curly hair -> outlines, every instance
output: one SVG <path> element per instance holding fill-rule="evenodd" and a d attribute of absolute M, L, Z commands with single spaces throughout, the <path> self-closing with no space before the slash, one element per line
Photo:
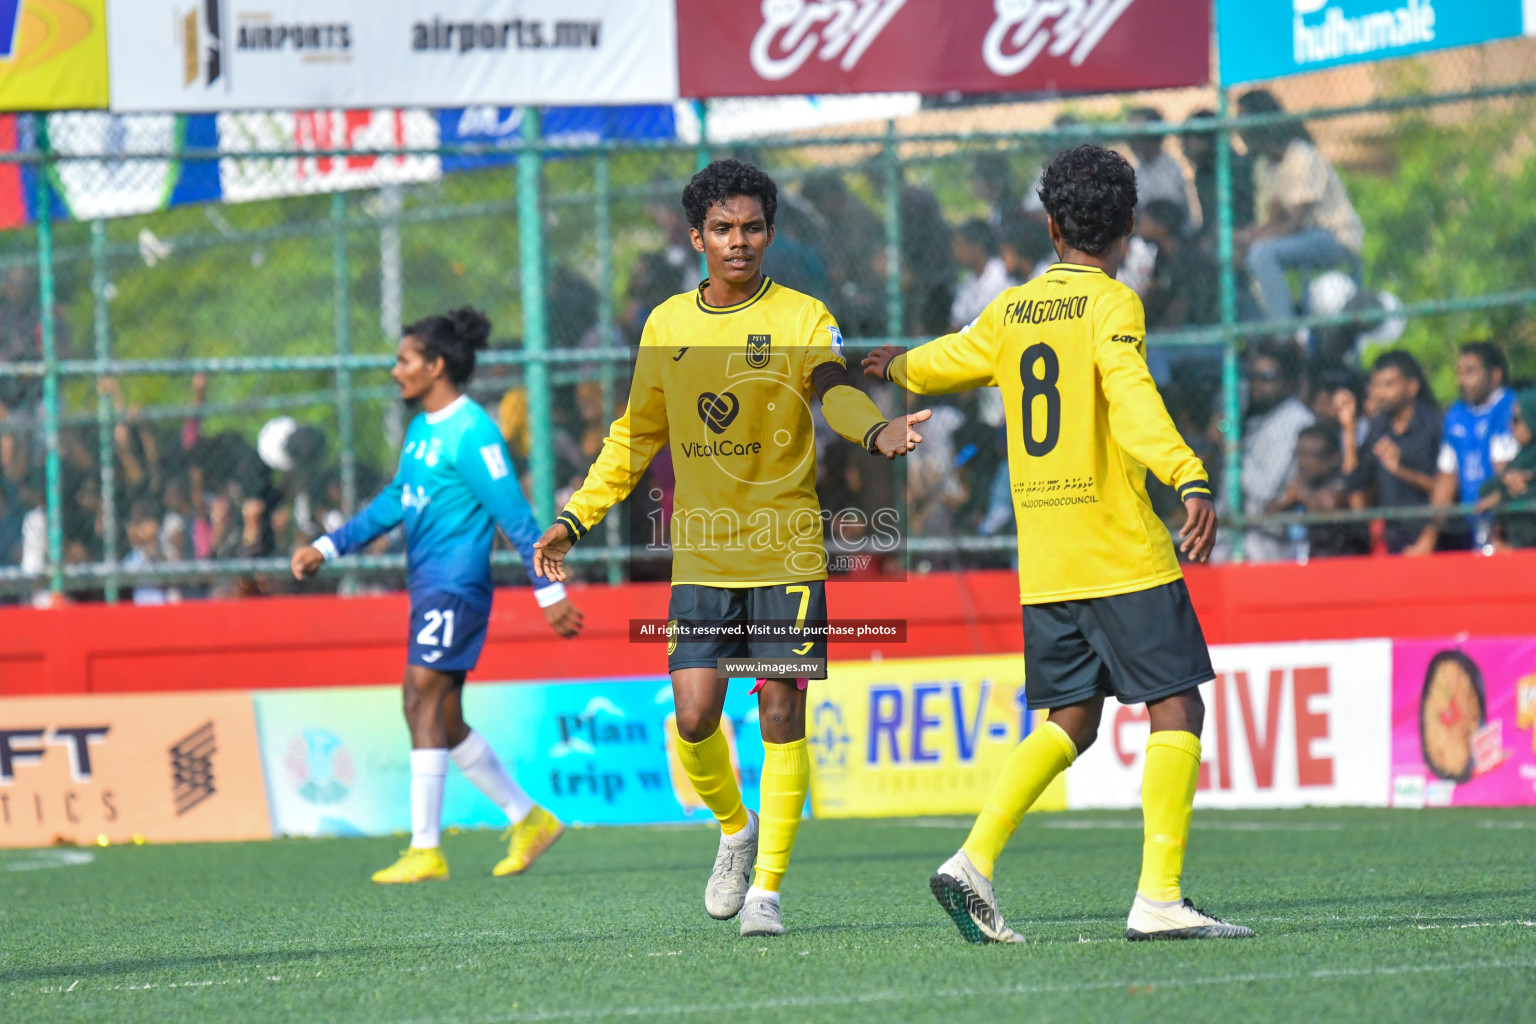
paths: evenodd
<path fill-rule="evenodd" d="M 702 231 L 707 211 L 713 206 L 720 205 L 737 196 L 745 196 L 757 199 L 762 206 L 767 227 L 773 228 L 777 206 L 777 186 L 769 176 L 758 167 L 733 159 L 725 159 L 712 162 L 693 177 L 682 193 L 682 205 L 690 227 Z"/>
<path fill-rule="evenodd" d="M 1117 153 L 1096 145 L 1085 144 L 1058 154 L 1045 171 L 1038 194 L 1046 210 L 1055 221 L 1062 237 L 1068 246 L 1095 256 L 1101 255 L 1117 240 L 1127 234 L 1138 199 L 1135 173 L 1127 161 Z"/>

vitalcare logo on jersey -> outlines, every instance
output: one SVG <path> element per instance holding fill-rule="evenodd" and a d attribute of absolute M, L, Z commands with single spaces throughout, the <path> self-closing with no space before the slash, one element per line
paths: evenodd
<path fill-rule="evenodd" d="M 1340 4 L 1326 0 L 1292 0 L 1294 61 L 1298 66 L 1361 57 L 1401 49 L 1418 49 L 1434 44 L 1436 16 L 1432 0 L 1410 0 L 1395 7 L 1384 3 L 1379 9 L 1352 16 L 1346 15 Z"/>
<path fill-rule="evenodd" d="M 821 62 L 835 62 L 844 72 L 851 71 L 908 0 L 763 0 L 763 23 L 753 38 L 749 59 L 754 70 L 764 79 L 778 82 L 800 70 L 813 56 Z M 1074 66 L 1081 66 L 1109 30 L 1137 0 L 993 0 L 994 19 L 983 40 L 982 57 L 990 72 L 1006 78 L 1026 70 L 1044 53 L 1053 58 L 1065 58 Z"/>
<path fill-rule="evenodd" d="M 708 429 L 716 434 L 723 434 L 736 419 L 740 411 L 740 401 L 737 396 L 729 392 L 720 393 L 704 392 L 698 396 L 697 410 L 701 420 Z M 761 442 L 732 441 L 723 439 L 711 442 L 683 442 L 680 446 L 684 455 L 690 458 L 754 455 L 762 452 Z"/>

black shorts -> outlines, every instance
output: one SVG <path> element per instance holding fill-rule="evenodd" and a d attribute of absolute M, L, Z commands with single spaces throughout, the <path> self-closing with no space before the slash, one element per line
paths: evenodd
<path fill-rule="evenodd" d="M 668 643 L 668 672 L 687 668 L 714 667 L 721 658 L 826 658 L 827 649 L 826 633 L 827 611 L 824 580 L 801 583 L 728 588 L 694 584 L 674 584 L 669 605 L 669 620 L 703 626 L 719 623 L 773 623 L 808 629 L 806 638 L 679 639 Z"/>
<path fill-rule="evenodd" d="M 1215 678 L 1209 652 L 1184 581 L 1180 579 L 1146 590 L 1104 597 L 1023 606 L 1026 699 L 1030 709 L 1065 707 L 1099 695 L 1112 695 L 1124 704 L 1149 703 L 1187 690 Z"/>

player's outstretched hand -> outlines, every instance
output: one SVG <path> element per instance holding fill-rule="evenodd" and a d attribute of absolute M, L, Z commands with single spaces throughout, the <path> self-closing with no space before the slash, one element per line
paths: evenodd
<path fill-rule="evenodd" d="M 534 546 L 534 570 L 537 575 L 553 582 L 563 582 L 567 579 L 563 565 L 564 556 L 573 545 L 574 539 L 569 528 L 563 523 L 558 522 L 547 530 Z"/>
<path fill-rule="evenodd" d="M 860 362 L 866 375 L 885 380 L 885 373 L 886 367 L 890 360 L 904 351 L 901 347 L 887 344 L 875 349 Z"/>
<path fill-rule="evenodd" d="M 323 555 L 315 546 L 304 546 L 295 551 L 291 560 L 291 570 L 296 579 L 301 580 L 318 572 L 325 560 Z"/>
<path fill-rule="evenodd" d="M 1211 554 L 1217 535 L 1218 522 L 1214 504 L 1208 498 L 1192 497 L 1185 501 L 1187 519 L 1179 534 L 1180 542 L 1179 550 L 1193 562 L 1206 562 Z"/>
<path fill-rule="evenodd" d="M 913 429 L 913 425 L 927 420 L 932 416 L 931 410 L 924 409 L 908 415 L 900 416 L 890 421 L 875 438 L 876 449 L 890 461 L 913 450 L 924 439 Z"/>
<path fill-rule="evenodd" d="M 564 638 L 575 638 L 584 626 L 584 618 L 581 612 L 570 599 L 566 598 L 543 609 L 547 622 L 558 635 Z"/>

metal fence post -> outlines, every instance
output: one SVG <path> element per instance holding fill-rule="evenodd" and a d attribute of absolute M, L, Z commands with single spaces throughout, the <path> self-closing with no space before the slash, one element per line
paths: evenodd
<path fill-rule="evenodd" d="M 1223 353 L 1222 367 L 1223 413 L 1221 424 L 1224 441 L 1224 486 L 1230 518 L 1240 522 L 1244 514 L 1241 480 L 1241 411 L 1238 399 L 1239 376 L 1236 301 L 1236 273 L 1234 264 L 1231 141 L 1227 90 L 1218 84 L 1216 147 L 1216 181 L 1218 216 L 1218 254 L 1220 301 Z M 1231 533 L 1232 561 L 1243 561 L 1243 532 L 1238 528 Z"/>
<path fill-rule="evenodd" d="M 887 123 L 882 153 L 883 181 L 885 202 L 887 335 L 894 338 L 904 337 L 901 272 L 900 172 L 895 119 L 890 119 Z"/>
<path fill-rule="evenodd" d="M 530 431 L 530 469 L 533 481 L 532 507 L 539 522 L 547 524 L 554 518 L 553 447 L 548 365 L 546 359 L 548 332 L 544 274 L 544 247 L 541 190 L 542 154 L 539 108 L 530 106 L 523 109 L 522 126 L 523 149 L 517 160 L 517 199 L 521 296 L 523 323 L 523 347 L 528 359 L 525 375 Z"/>
<path fill-rule="evenodd" d="M 351 354 L 349 267 L 347 247 L 347 202 L 345 193 L 338 191 L 332 194 L 330 211 L 333 257 L 333 329 L 336 354 L 343 358 Z M 344 363 L 337 366 L 335 374 L 343 508 L 349 516 L 356 510 L 356 477 L 355 432 L 351 370 Z"/>
<path fill-rule="evenodd" d="M 380 259 L 380 327 L 384 338 L 392 345 L 399 340 L 403 326 L 402 270 L 400 215 L 403 205 L 401 186 L 392 183 L 381 188 L 379 194 L 381 225 L 379 235 Z M 392 447 L 398 447 L 403 442 L 405 423 L 402 403 L 393 402 L 388 405 L 386 415 L 386 430 Z"/>
<path fill-rule="evenodd" d="M 618 341 L 614 319 L 612 286 L 613 282 L 611 206 L 611 177 L 610 154 L 606 147 L 595 154 L 594 179 L 599 290 L 598 319 L 599 336 L 604 347 L 617 347 Z M 620 528 L 620 515 L 612 514 L 604 519 L 604 542 L 607 553 L 606 574 L 610 586 L 623 581 L 622 565 L 619 552 L 623 544 Z M 612 360 L 604 358 L 600 363 L 599 378 L 603 418 L 610 416 L 615 406 L 615 368 Z"/>
<path fill-rule="evenodd" d="M 114 447 L 115 411 L 112 398 L 98 387 L 97 402 L 98 454 L 100 462 L 100 483 L 102 507 L 103 560 L 113 566 L 119 561 Z M 90 251 L 92 267 L 91 286 L 92 290 L 94 351 L 96 359 L 103 362 L 110 359 L 110 326 L 107 291 L 108 284 L 106 247 L 107 239 L 106 221 L 97 219 L 92 222 Z M 108 604 L 116 604 L 120 595 L 116 575 L 108 575 L 105 582 L 105 597 Z"/>
<path fill-rule="evenodd" d="M 55 289 L 50 177 L 51 165 L 47 115 L 33 114 L 39 159 L 36 188 L 37 234 L 39 269 L 40 337 L 44 367 L 43 420 L 45 448 L 45 473 L 48 571 L 50 589 L 57 599 L 64 591 L 63 560 L 62 483 L 59 444 L 59 370 L 56 346 Z"/>
<path fill-rule="evenodd" d="M 699 127 L 699 140 L 696 158 L 696 171 L 702 171 L 710 162 L 711 156 L 709 146 L 708 121 L 708 114 L 706 101 L 702 99 L 695 99 L 693 103 Z M 709 277 L 706 256 L 701 252 L 698 259 L 700 279 Z"/>

